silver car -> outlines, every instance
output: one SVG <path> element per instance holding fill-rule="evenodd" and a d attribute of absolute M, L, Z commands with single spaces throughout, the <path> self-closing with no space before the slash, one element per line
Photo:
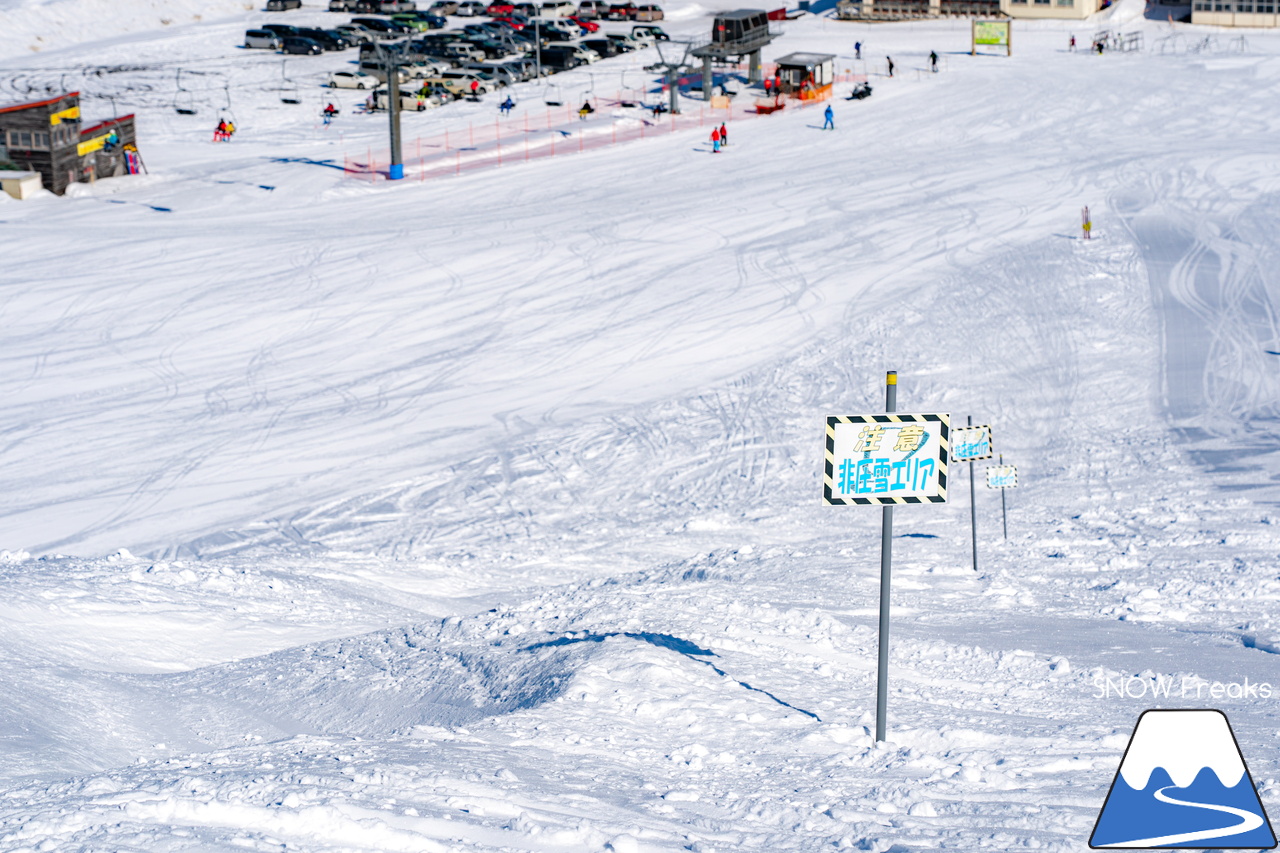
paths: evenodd
<path fill-rule="evenodd" d="M 274 33 L 268 30 L 252 29 L 254 30 L 246 30 L 244 48 L 278 50 L 283 46 L 280 38 Z"/>

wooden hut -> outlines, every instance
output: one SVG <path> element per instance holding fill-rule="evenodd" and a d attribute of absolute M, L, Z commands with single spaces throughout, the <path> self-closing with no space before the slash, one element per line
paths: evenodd
<path fill-rule="evenodd" d="M 137 172 L 141 164 L 137 154 L 134 115 L 113 118 L 83 128 L 78 91 L 41 101 L 0 106 L 0 169 L 40 172 L 45 188 L 61 196 L 72 183 Z"/>
<path fill-rule="evenodd" d="M 798 52 L 789 54 L 777 60 L 777 81 L 782 92 L 796 98 L 803 100 L 822 100 L 830 97 L 835 79 L 834 62 L 836 55 Z"/>

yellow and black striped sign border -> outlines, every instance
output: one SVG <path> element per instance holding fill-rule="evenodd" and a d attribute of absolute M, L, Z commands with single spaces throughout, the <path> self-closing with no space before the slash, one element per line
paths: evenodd
<path fill-rule="evenodd" d="M 1016 466 L 998 465 L 1000 466 L 989 466 L 988 471 L 994 468 L 1011 467 L 1013 468 L 1013 484 L 1010 486 L 1001 486 L 999 487 L 991 486 L 988 480 L 987 487 L 991 489 L 995 489 L 1014 488 L 1018 487 L 1018 475 Z"/>
<path fill-rule="evenodd" d="M 953 457 L 953 461 L 958 462 L 968 461 L 969 462 L 994 458 L 994 443 L 993 436 L 990 425 L 984 424 L 982 425 L 969 425 L 956 427 L 956 431 L 986 429 L 989 439 L 988 444 L 991 451 L 987 455 L 983 456 L 959 458 L 960 457 Z"/>
<path fill-rule="evenodd" d="M 826 447 L 824 469 L 823 492 L 824 504 L 838 506 L 861 505 L 901 505 L 945 502 L 947 491 L 947 467 L 950 450 L 949 437 L 949 413 L 933 414 L 899 414 L 828 416 L 826 426 Z M 836 424 L 851 424 L 932 423 L 938 425 L 940 446 L 938 479 L 939 495 L 925 497 L 861 497 L 845 498 L 835 497 L 834 474 L 834 441 Z"/>

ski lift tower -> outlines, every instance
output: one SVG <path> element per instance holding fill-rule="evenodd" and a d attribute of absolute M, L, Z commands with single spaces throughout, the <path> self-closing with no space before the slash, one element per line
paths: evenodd
<path fill-rule="evenodd" d="M 663 71 L 669 93 L 669 112 L 675 116 L 680 113 L 678 102 L 678 80 L 681 75 L 693 70 L 689 60 L 693 47 L 693 42 L 659 41 L 655 43 L 659 53 L 659 62 L 645 67 L 646 72 Z M 679 51 L 680 59 L 676 60 L 677 51 Z"/>
<path fill-rule="evenodd" d="M 381 65 L 385 72 L 388 89 L 388 109 L 390 125 L 390 161 L 388 175 L 389 180 L 399 180 L 404 178 L 404 170 L 402 154 L 400 109 L 401 109 L 399 82 L 400 68 L 404 61 L 404 57 L 396 51 L 390 50 L 375 41 L 374 46 Z"/>
<path fill-rule="evenodd" d="M 702 60 L 703 88 L 703 100 L 710 100 L 713 80 L 712 64 L 714 59 L 724 64 L 730 61 L 740 62 L 744 56 L 748 58 L 748 83 L 759 83 L 763 78 L 761 67 L 761 50 L 773 39 L 767 12 L 759 9 L 741 9 L 736 11 L 720 13 L 714 18 L 710 42 L 695 49 L 693 55 Z"/>

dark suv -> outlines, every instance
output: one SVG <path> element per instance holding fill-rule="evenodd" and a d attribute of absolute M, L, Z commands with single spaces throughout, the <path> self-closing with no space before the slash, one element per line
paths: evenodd
<path fill-rule="evenodd" d="M 582 63 L 574 54 L 575 47 L 554 45 L 542 48 L 540 58 L 541 64 L 545 67 L 549 67 L 561 71 L 574 68 Z"/>
<path fill-rule="evenodd" d="M 287 36 L 282 39 L 282 51 L 287 54 L 315 55 L 322 54 L 324 50 L 321 44 L 312 39 L 300 36 Z"/>

